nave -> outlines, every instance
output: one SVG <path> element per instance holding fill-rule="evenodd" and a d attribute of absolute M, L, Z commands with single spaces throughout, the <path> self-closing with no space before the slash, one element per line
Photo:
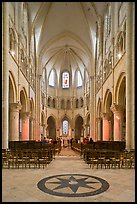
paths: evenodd
<path fill-rule="evenodd" d="M 116 168 L 112 169 L 98 168 L 90 168 L 88 164 L 83 160 L 78 152 L 72 150 L 71 147 L 62 147 L 60 154 L 55 156 L 51 163 L 44 168 L 34 168 L 26 169 L 22 168 L 18 169 L 2 169 L 2 202 L 135 202 L 135 169 L 120 169 Z"/>

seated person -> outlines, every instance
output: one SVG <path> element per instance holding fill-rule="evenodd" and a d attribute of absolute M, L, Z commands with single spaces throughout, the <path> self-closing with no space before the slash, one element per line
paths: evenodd
<path fill-rule="evenodd" d="M 44 136 L 43 143 L 44 144 L 46 144 L 46 138 Z"/>
<path fill-rule="evenodd" d="M 87 143 L 92 144 L 94 143 L 94 142 L 92 138 L 91 137 L 89 142 Z"/>

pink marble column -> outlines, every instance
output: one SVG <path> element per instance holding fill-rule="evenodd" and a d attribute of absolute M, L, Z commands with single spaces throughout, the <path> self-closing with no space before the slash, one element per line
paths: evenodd
<path fill-rule="evenodd" d="M 29 129 L 30 127 L 29 132 L 30 133 L 29 138 L 30 140 L 34 140 L 34 117 L 31 116 L 30 119 L 30 125 Z"/>
<path fill-rule="evenodd" d="M 114 103 L 111 107 L 111 109 L 114 115 L 114 141 L 121 141 L 123 137 L 122 135 L 122 131 L 123 117 L 123 107 Z"/>
<path fill-rule="evenodd" d="M 29 140 L 29 121 L 30 113 L 28 112 L 23 112 L 25 113 L 21 113 L 22 123 L 22 129 L 21 140 Z"/>
<path fill-rule="evenodd" d="M 22 107 L 20 103 L 10 103 L 10 122 L 9 137 L 10 141 L 19 141 L 19 109 L 20 111 Z"/>
<path fill-rule="evenodd" d="M 102 136 L 101 127 L 101 122 L 102 118 L 98 117 L 97 119 L 96 117 L 96 121 L 97 133 L 97 140 L 100 140 L 98 141 L 102 140 Z"/>
<path fill-rule="evenodd" d="M 109 117 L 108 113 L 102 113 L 103 123 L 103 141 L 109 141 L 110 139 L 110 126 Z"/>

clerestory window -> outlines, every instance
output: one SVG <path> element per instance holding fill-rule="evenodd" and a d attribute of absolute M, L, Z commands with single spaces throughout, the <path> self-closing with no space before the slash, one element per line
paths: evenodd
<path fill-rule="evenodd" d="M 63 72 L 62 75 L 62 88 L 69 88 L 69 73 L 67 72 Z"/>
<path fill-rule="evenodd" d="M 49 86 L 50 86 L 54 87 L 55 85 L 55 71 L 52 69 L 49 76 Z"/>

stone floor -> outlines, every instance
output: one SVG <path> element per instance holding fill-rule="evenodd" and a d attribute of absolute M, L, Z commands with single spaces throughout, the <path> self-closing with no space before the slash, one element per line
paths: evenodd
<path fill-rule="evenodd" d="M 101 169 L 91 168 L 83 161 L 78 153 L 71 150 L 72 149 L 67 147 L 62 149 L 60 153 L 46 168 L 34 169 L 2 169 L 2 202 L 135 202 L 135 169 Z"/>

